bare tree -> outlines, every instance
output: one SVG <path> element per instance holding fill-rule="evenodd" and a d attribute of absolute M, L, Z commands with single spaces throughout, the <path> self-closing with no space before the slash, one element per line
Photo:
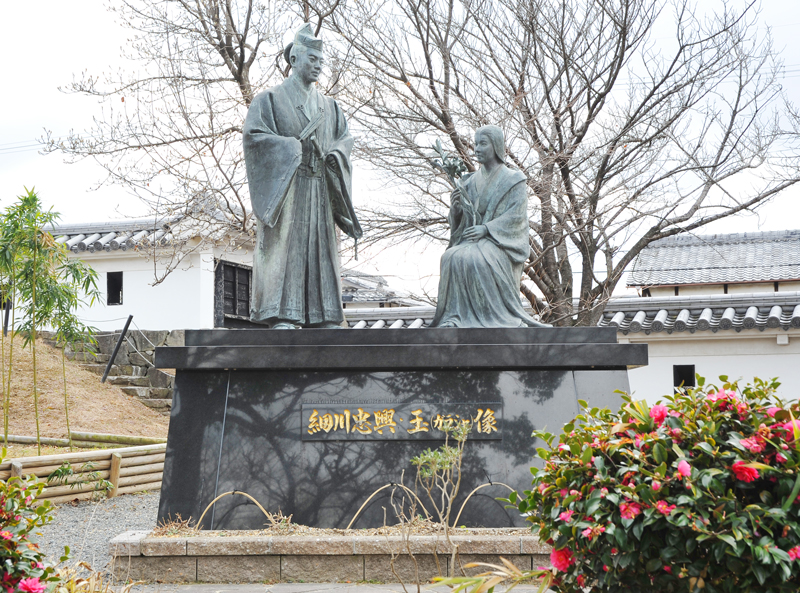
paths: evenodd
<path fill-rule="evenodd" d="M 282 52 L 285 31 L 313 18 L 308 3 L 302 0 L 123 0 L 110 5 L 124 26 L 133 32 L 125 56 L 136 69 L 102 77 L 85 74 L 62 90 L 100 98 L 105 104 L 92 129 L 57 138 L 48 133 L 44 139 L 47 152 L 60 151 L 73 161 L 92 157 L 107 170 L 106 183 L 121 184 L 131 190 L 148 205 L 157 227 L 177 219 L 183 220 L 182 229 L 169 245 L 154 246 L 154 254 L 168 265 L 155 280 L 159 281 L 191 252 L 214 240 L 238 246 L 254 233 L 242 149 L 242 124 L 252 98 L 260 91 L 281 81 L 289 72 Z M 319 29 L 324 13 L 316 20 Z"/>
<path fill-rule="evenodd" d="M 556 324 L 594 325 L 629 262 L 650 242 L 679 233 L 692 232 L 709 223 L 758 206 L 800 180 L 798 117 L 780 93 L 781 65 L 751 3 L 736 10 L 722 0 L 701 10 L 685 0 L 560 0 L 382 0 L 378 2 L 343 1 L 325 25 L 340 36 L 341 95 L 362 135 L 357 154 L 383 173 L 408 198 L 401 204 L 367 211 L 369 241 L 419 238 L 445 239 L 449 188 L 430 166 L 432 140 L 442 137 L 472 170 L 472 133 L 481 125 L 496 124 L 505 128 L 509 162 L 527 174 L 530 199 L 530 253 L 521 290 L 539 312 Z M 325 14 L 332 6 L 330 0 L 311 0 L 312 9 Z"/>

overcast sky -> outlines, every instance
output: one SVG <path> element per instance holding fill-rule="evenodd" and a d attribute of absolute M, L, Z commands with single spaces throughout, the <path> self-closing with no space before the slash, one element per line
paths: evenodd
<path fill-rule="evenodd" d="M 100 112 L 94 99 L 59 92 L 58 87 L 67 84 L 83 70 L 96 74 L 121 68 L 120 49 L 129 33 L 117 25 L 101 0 L 81 0 L 77 3 L 60 0 L 28 0 L 4 3 L 4 42 L 8 50 L 2 66 L 3 91 L 0 96 L 0 207 L 4 207 L 27 187 L 35 187 L 46 205 L 55 207 L 64 222 L 93 222 L 146 214 L 138 200 L 119 187 L 104 186 L 93 192 L 94 187 L 103 180 L 103 170 L 91 161 L 66 165 L 60 155 L 39 155 L 36 141 L 47 127 L 57 136 L 64 135 L 72 129 L 83 130 L 91 126 L 92 117 Z M 387 277 L 392 285 L 403 286 L 415 292 L 435 290 L 438 259 L 443 247 L 421 254 L 419 248 L 403 246 L 362 262 L 357 267 L 368 273 L 379 273 Z M 771 27 L 776 46 L 782 53 L 786 68 L 785 87 L 794 102 L 800 103 L 800 0 L 763 0 L 761 18 L 765 26 Z M 800 188 L 795 188 L 763 207 L 758 216 L 744 216 L 726 219 L 708 227 L 704 233 L 776 230 L 800 227 Z M 367 179 L 360 187 L 357 202 L 380 200 L 379 192 L 370 192 Z"/>

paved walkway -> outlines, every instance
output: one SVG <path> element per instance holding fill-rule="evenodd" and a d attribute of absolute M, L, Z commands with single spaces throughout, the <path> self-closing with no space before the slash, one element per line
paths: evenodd
<path fill-rule="evenodd" d="M 311 583 L 279 583 L 271 585 L 252 584 L 232 585 L 219 584 L 159 585 L 141 585 L 133 588 L 131 593 L 405 593 L 402 584 L 359 584 L 333 583 L 329 584 Z M 451 590 L 447 587 L 443 586 L 423 585 L 422 592 L 446 593 Z M 520 593 L 533 593 L 537 591 L 538 587 L 530 585 L 520 585 L 513 590 Z M 416 585 L 406 585 L 406 593 L 417 593 Z M 499 587 L 498 592 L 506 589 Z"/>

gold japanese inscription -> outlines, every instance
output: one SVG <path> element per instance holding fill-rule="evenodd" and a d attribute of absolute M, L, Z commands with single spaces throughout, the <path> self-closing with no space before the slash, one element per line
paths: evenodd
<path fill-rule="evenodd" d="M 376 433 L 383 436 L 385 430 L 394 435 L 397 430 L 405 430 L 408 434 L 429 433 L 433 430 L 445 432 L 460 424 L 471 426 L 479 433 L 487 435 L 498 431 L 496 413 L 492 408 L 478 408 L 476 416 L 463 418 L 455 413 L 435 413 L 427 420 L 423 417 L 421 408 L 411 411 L 411 417 L 407 419 L 407 425 L 403 425 L 403 418 L 396 417 L 396 410 L 392 408 L 369 410 L 359 407 L 355 413 L 346 408 L 340 412 L 328 412 L 321 414 L 314 408 L 308 419 L 307 432 L 312 435 L 322 431 L 326 433 L 342 431 L 346 434 L 357 433 L 366 435 Z"/>

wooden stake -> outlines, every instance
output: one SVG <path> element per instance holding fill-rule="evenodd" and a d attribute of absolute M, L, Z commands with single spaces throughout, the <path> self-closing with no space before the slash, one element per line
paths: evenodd
<path fill-rule="evenodd" d="M 122 456 L 118 453 L 112 453 L 111 457 L 110 480 L 112 487 L 108 492 L 108 498 L 116 497 L 119 489 L 120 471 Z"/>

